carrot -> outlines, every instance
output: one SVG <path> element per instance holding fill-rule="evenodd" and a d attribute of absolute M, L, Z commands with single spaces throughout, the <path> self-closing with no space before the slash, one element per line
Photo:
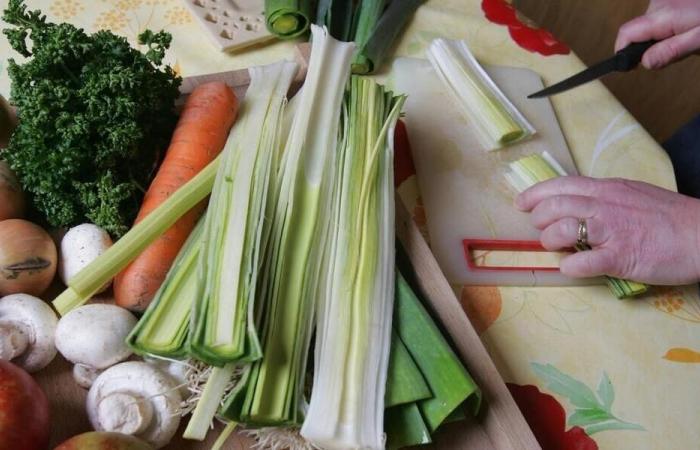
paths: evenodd
<path fill-rule="evenodd" d="M 136 223 L 140 221 L 174 192 L 209 164 L 221 151 L 237 115 L 238 103 L 236 96 L 226 84 L 219 82 L 210 82 L 197 87 L 187 99 L 163 162 L 145 195 Z M 164 280 L 169 269 L 206 205 L 204 201 L 183 216 L 159 238 L 148 247 L 114 279 L 114 294 L 117 305 L 134 311 L 144 311 Z"/>

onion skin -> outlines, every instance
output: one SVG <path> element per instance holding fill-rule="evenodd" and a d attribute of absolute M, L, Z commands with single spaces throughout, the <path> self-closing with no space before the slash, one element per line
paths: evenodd
<path fill-rule="evenodd" d="M 153 450 L 152 446 L 135 437 L 123 434 L 111 432 L 89 432 L 72 437 L 53 450 Z"/>
<path fill-rule="evenodd" d="M 23 293 L 39 297 L 44 293 L 53 280 L 57 265 L 57 252 L 55 244 L 47 232 L 33 223 L 19 219 L 11 219 L 0 222 L 0 296 L 16 293 Z"/>
<path fill-rule="evenodd" d="M 25 210 L 25 200 L 23 192 L 15 174 L 9 167 L 5 161 L 0 161 L 0 221 L 11 219 L 19 218 L 23 217 Z"/>
<path fill-rule="evenodd" d="M 45 394 L 31 376 L 23 370 L 8 361 L 0 361 L 0 450 L 46 450 L 49 442 L 50 428 L 49 402 Z"/>

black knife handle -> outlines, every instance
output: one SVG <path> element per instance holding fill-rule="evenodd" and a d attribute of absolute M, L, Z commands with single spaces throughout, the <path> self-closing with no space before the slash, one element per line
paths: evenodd
<path fill-rule="evenodd" d="M 621 71 L 629 71 L 635 68 L 641 61 L 643 54 L 652 46 L 659 41 L 654 40 L 644 41 L 646 42 L 633 43 L 616 53 L 615 57 L 616 63 L 616 70 Z"/>

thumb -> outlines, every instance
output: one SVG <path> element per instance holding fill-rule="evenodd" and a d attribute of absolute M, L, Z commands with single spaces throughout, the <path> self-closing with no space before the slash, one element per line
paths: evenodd
<path fill-rule="evenodd" d="M 654 45 L 645 52 L 642 61 L 642 65 L 648 69 L 658 69 L 664 67 L 673 62 L 681 59 L 700 49 L 700 27 L 696 27 L 678 35 L 663 40 Z"/>
<path fill-rule="evenodd" d="M 592 277 L 603 275 L 615 275 L 615 254 L 609 250 L 600 248 L 592 250 L 582 251 L 567 256 L 562 259 L 560 263 L 560 269 L 563 275 L 575 278 Z"/>

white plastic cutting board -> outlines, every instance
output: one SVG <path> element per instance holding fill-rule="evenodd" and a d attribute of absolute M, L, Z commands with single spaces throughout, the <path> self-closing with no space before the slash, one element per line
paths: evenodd
<path fill-rule="evenodd" d="M 578 173 L 550 103 L 548 99 L 528 100 L 525 95 L 541 89 L 543 85 L 539 75 L 528 69 L 495 66 L 485 68 L 500 88 L 536 129 L 536 135 L 530 140 L 498 150 L 486 151 L 479 144 L 473 129 L 443 89 L 441 82 L 428 61 L 414 58 L 400 58 L 395 61 L 393 69 L 395 89 L 408 95 L 405 107 L 405 120 L 417 173 L 418 182 L 425 209 L 432 249 L 449 282 L 457 284 L 509 285 L 529 286 L 534 285 L 580 285 L 601 280 L 576 280 L 565 277 L 559 271 L 527 270 L 489 270 L 469 268 L 463 243 L 464 239 L 537 240 L 539 233 L 529 222 L 527 215 L 516 210 L 513 205 L 514 193 L 506 183 L 503 176 L 509 162 L 525 155 L 546 150 L 557 159 L 569 174 Z M 520 266 L 515 255 L 513 266 Z"/>

